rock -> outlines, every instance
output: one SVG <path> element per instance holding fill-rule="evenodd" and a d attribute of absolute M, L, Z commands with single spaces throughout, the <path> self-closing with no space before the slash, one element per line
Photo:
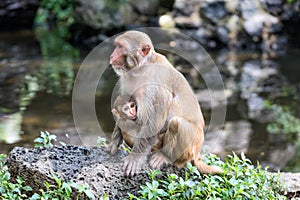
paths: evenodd
<path fill-rule="evenodd" d="M 250 119 L 259 120 L 257 121 L 264 122 L 262 121 L 266 122 L 265 120 L 269 121 L 270 119 L 266 120 L 268 119 L 263 115 L 263 112 L 265 108 L 265 100 L 257 95 L 258 94 L 255 93 L 251 94 L 247 101 L 248 111 L 248 115 Z"/>
<path fill-rule="evenodd" d="M 260 61 L 256 60 L 252 60 L 254 61 L 249 61 L 244 64 L 243 69 L 241 76 L 239 86 L 240 86 L 241 94 L 241 98 L 246 99 L 250 98 L 252 93 L 258 93 L 263 91 L 263 87 L 259 84 L 264 80 L 268 78 L 269 76 L 277 74 L 277 70 L 273 68 L 262 68 L 261 65 Z"/>
<path fill-rule="evenodd" d="M 224 130 L 221 130 L 217 129 L 212 131 L 205 134 L 205 137 L 204 148 L 208 150 L 208 152 L 214 153 L 221 156 L 221 158 L 224 158 L 233 151 L 239 154 L 239 153 L 243 152 L 247 152 L 250 140 L 250 136 L 252 132 L 252 128 L 250 123 L 248 121 L 244 121 L 240 120 L 242 121 L 238 121 L 226 122 L 225 125 Z"/>
<path fill-rule="evenodd" d="M 78 23 L 82 24 L 87 25 L 95 29 L 99 29 L 102 28 L 106 29 L 117 28 L 121 26 L 121 14 L 119 10 L 120 5 L 118 4 L 110 3 L 109 5 L 108 1 L 100 0 L 94 1 L 96 0 L 75 0 L 74 3 L 74 16 L 77 22 Z"/>
<path fill-rule="evenodd" d="M 181 15 L 188 16 L 193 12 L 195 7 L 194 7 L 196 3 L 194 0 L 189 1 L 183 0 L 176 0 L 174 4 L 173 10 L 175 13 L 175 15 L 179 15 L 179 14 Z"/>
<path fill-rule="evenodd" d="M 199 2 L 195 1 L 176 0 L 174 5 L 173 12 L 174 19 L 177 25 L 178 26 L 184 28 L 195 28 L 200 27 L 201 23 L 200 15 L 199 13 L 200 7 Z"/>
<path fill-rule="evenodd" d="M 277 73 L 277 70 L 273 68 L 261 68 L 261 64 L 257 62 L 255 60 L 253 61 L 249 61 L 245 63 L 243 67 L 243 71 L 248 74 L 257 79 L 263 80 L 261 79 L 267 79 L 268 77 Z"/>
<path fill-rule="evenodd" d="M 31 186 L 36 193 L 40 188 L 44 188 L 44 182 L 46 181 L 51 184 L 55 184 L 55 181 L 53 180 L 52 173 L 64 181 L 69 182 L 75 182 L 80 184 L 87 183 L 93 191 L 96 199 L 98 199 L 105 194 L 109 196 L 109 199 L 123 199 L 128 198 L 127 193 L 131 193 L 136 195 L 138 190 L 140 190 L 140 185 L 151 180 L 146 172 L 150 169 L 146 166 L 143 166 L 141 172 L 136 176 L 128 178 L 123 175 L 123 172 L 120 168 L 120 159 L 125 156 L 124 152 L 118 151 L 116 155 L 112 156 L 106 153 L 103 148 L 97 147 L 86 147 L 80 146 L 69 145 L 65 146 L 55 146 L 47 148 L 37 148 L 31 149 L 20 147 L 15 147 L 10 153 L 7 162 L 7 164 L 13 180 L 18 176 L 22 177 L 27 185 Z M 179 175 L 184 176 L 185 169 L 179 170 L 174 167 L 165 167 L 162 171 L 170 173 L 175 173 Z"/>
<path fill-rule="evenodd" d="M 157 13 L 159 6 L 159 0 L 149 0 L 145 1 L 135 0 L 129 0 L 131 6 L 132 5 L 135 11 L 136 10 L 140 13 L 144 15 L 153 15 L 157 14 Z"/>
<path fill-rule="evenodd" d="M 238 9 L 242 15 L 242 17 L 246 20 L 252 17 L 254 14 L 258 13 L 259 7 L 260 9 L 260 4 L 259 0 L 242 0 L 239 2 Z"/>
<path fill-rule="evenodd" d="M 229 89 L 224 90 L 226 91 L 220 90 L 214 90 L 204 89 L 206 90 L 201 90 L 197 92 L 196 91 L 196 96 L 201 105 L 201 108 L 205 110 L 207 110 L 215 108 L 222 106 L 226 106 L 227 102 L 227 98 L 228 98 L 232 97 L 233 93 L 233 91 Z M 213 96 L 214 98 L 211 97 Z"/>
<path fill-rule="evenodd" d="M 115 30 L 119 31 L 126 28 L 131 28 L 139 26 L 158 26 L 158 17 L 157 17 L 159 9 L 159 0 L 140 1 L 136 0 L 132 0 L 124 1 L 120 0 L 116 1 L 96 0 L 74 0 L 74 14 L 77 24 L 88 26 L 94 29 L 102 32 Z"/>
<path fill-rule="evenodd" d="M 158 17 L 157 17 L 159 10 L 159 0 L 140 1 L 138 0 L 129 0 L 123 2 L 120 7 L 121 18 L 121 22 L 122 26 L 129 28 L 140 26 L 158 26 Z"/>
<path fill-rule="evenodd" d="M 17 29 L 28 28 L 32 28 L 34 19 L 35 16 L 40 2 L 40 0 L 1 0 L 0 5 L 0 20 L 1 30 L 8 29 Z"/>
<path fill-rule="evenodd" d="M 213 49 L 214 48 L 216 48 L 217 44 L 216 40 L 214 39 L 216 38 L 215 31 L 215 27 L 214 27 L 211 25 L 204 25 L 200 27 L 195 31 L 195 30 L 186 31 L 187 34 L 197 41 L 202 45 L 205 47 Z"/>
<path fill-rule="evenodd" d="M 249 35 L 254 36 L 261 36 L 264 25 L 267 24 L 271 27 L 274 26 L 276 31 L 280 30 L 280 23 L 279 19 L 269 14 L 265 13 L 257 13 L 247 19 L 246 20 L 244 23 L 244 28 Z"/>
<path fill-rule="evenodd" d="M 177 26 L 184 28 L 195 28 L 200 27 L 201 23 L 201 20 L 198 13 L 196 12 L 192 13 L 190 16 L 186 17 L 188 16 L 178 16 L 174 17 L 174 19 L 176 23 Z"/>
<path fill-rule="evenodd" d="M 289 173 L 281 172 L 280 175 L 280 180 L 283 186 L 284 191 L 291 192 L 299 192 L 300 190 L 300 173 Z"/>
<path fill-rule="evenodd" d="M 225 1 L 225 6 L 228 12 L 233 13 L 235 13 L 237 8 L 239 4 L 239 0 L 231 0 L 229 1 Z"/>
<path fill-rule="evenodd" d="M 169 14 L 164 14 L 166 15 L 162 15 L 159 19 L 159 25 L 163 28 L 174 28 L 175 26 L 175 22 L 171 15 Z"/>
<path fill-rule="evenodd" d="M 227 11 L 225 7 L 225 2 L 223 1 L 216 1 L 208 2 L 204 1 L 201 5 L 200 11 L 201 15 L 202 16 L 207 19 L 216 24 L 221 20 L 227 15 Z"/>
<path fill-rule="evenodd" d="M 231 32 L 235 33 L 239 31 L 240 29 L 240 20 L 239 16 L 235 15 L 232 15 L 229 19 L 226 24 L 226 26 L 229 30 Z"/>
<path fill-rule="evenodd" d="M 276 16 L 280 15 L 283 11 L 283 5 L 285 1 L 283 0 L 260 0 L 261 3 L 263 8 L 269 13 Z"/>
<path fill-rule="evenodd" d="M 293 160 L 296 156 L 296 146 L 292 144 L 285 144 L 287 145 L 282 145 L 280 149 L 275 149 L 270 152 L 270 163 L 268 163 L 268 166 L 272 169 L 278 170 L 283 169 L 287 166 L 289 162 Z M 287 191 L 292 192 L 294 189 L 295 188 L 291 185 L 289 185 Z M 283 185 L 285 188 L 287 185 L 286 186 Z M 299 186 L 298 188 L 300 188 Z"/>
<path fill-rule="evenodd" d="M 159 0 L 159 4 L 160 8 L 161 8 L 165 10 L 170 11 L 172 10 L 175 2 L 175 0 Z"/>
<path fill-rule="evenodd" d="M 229 41 L 229 31 L 227 27 L 225 26 L 218 26 L 217 29 L 217 35 L 221 42 L 226 43 Z"/>

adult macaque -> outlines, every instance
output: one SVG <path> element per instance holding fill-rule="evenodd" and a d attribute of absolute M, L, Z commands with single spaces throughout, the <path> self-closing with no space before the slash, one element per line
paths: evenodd
<path fill-rule="evenodd" d="M 144 33 L 137 31 L 129 31 L 115 38 L 116 47 L 110 58 L 110 62 L 114 70 L 120 77 L 120 94 L 129 94 L 134 97 L 137 107 L 137 117 L 136 122 L 142 126 L 139 131 L 135 136 L 127 134 L 132 138 L 133 144 L 132 151 L 127 157 L 123 158 L 123 168 L 127 176 L 131 176 L 137 173 L 151 151 L 158 144 L 162 144 L 160 148 L 155 152 L 150 159 L 150 167 L 159 169 L 165 163 L 171 163 L 180 168 L 185 166 L 187 162 L 191 161 L 196 166 L 200 172 L 214 174 L 223 172 L 222 169 L 216 166 L 209 166 L 202 161 L 200 152 L 204 138 L 203 128 L 204 126 L 204 121 L 200 107 L 196 98 L 191 88 L 183 75 L 174 68 L 163 55 L 156 53 L 149 37 Z M 120 141 L 116 136 L 117 134 L 113 133 L 111 147 L 118 146 Z M 167 127 L 165 133 L 160 133 L 164 126 L 167 120 Z M 166 93 L 172 94 L 172 99 L 165 98 Z M 114 148 L 108 149 L 113 153 Z M 167 116 L 171 116 L 169 120 Z"/>

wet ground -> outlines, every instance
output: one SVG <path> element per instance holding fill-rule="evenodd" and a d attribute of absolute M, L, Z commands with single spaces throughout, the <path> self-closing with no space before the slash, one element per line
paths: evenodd
<path fill-rule="evenodd" d="M 261 53 L 253 52 L 237 52 L 226 50 L 210 53 L 219 70 L 225 85 L 225 91 L 213 90 L 216 98 L 225 94 L 226 102 L 221 98 L 211 101 L 211 91 L 207 89 L 207 83 L 203 77 L 209 77 L 210 73 L 199 74 L 190 64 L 177 55 L 167 53 L 169 60 L 186 76 L 193 88 L 200 102 L 207 124 L 206 140 L 204 150 L 218 154 L 223 158 L 234 151 L 238 153 L 243 152 L 255 163 L 257 159 L 263 166 L 269 165 L 272 170 L 300 171 L 300 141 L 300 129 L 296 129 L 300 114 L 299 98 L 300 68 L 300 50 L 291 50 L 285 55 L 272 58 Z M 109 137 L 113 129 L 114 123 L 111 113 L 111 94 L 117 79 L 112 69 L 108 67 L 99 81 L 95 98 L 95 107 L 103 134 L 88 129 L 95 126 L 94 121 L 86 122 L 84 131 L 77 132 L 73 118 L 72 107 L 72 86 L 80 65 L 87 54 L 86 50 L 73 49 L 62 43 L 57 43 L 46 36 L 44 41 L 28 30 L 12 33 L 0 33 L 0 153 L 7 153 L 15 146 L 32 147 L 34 138 L 38 137 L 40 131 L 48 131 L 57 135 L 58 139 L 66 143 L 91 145 L 96 143 L 98 134 Z M 226 116 L 224 124 L 214 124 L 212 118 L 215 113 L 223 112 L 226 107 Z M 213 77 L 206 79 L 214 81 Z M 283 123 L 278 119 L 283 118 Z M 85 107 L 79 108 L 85 111 Z"/>

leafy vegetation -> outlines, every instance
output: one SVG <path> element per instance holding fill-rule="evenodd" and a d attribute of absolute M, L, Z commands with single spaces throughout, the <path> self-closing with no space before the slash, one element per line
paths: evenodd
<path fill-rule="evenodd" d="M 291 160 L 289 162 L 287 166 L 288 166 L 285 170 L 290 172 L 294 172 L 296 173 L 300 172 L 300 141 L 297 141 L 296 144 L 296 150 L 294 158 Z"/>
<path fill-rule="evenodd" d="M 40 133 L 40 137 L 34 139 L 35 145 L 35 147 L 51 147 L 53 146 L 52 142 L 57 140 L 57 139 L 56 135 L 53 135 L 51 134 L 47 131 L 43 132 L 42 130 Z"/>
<path fill-rule="evenodd" d="M 296 2 L 296 0 L 287 0 L 287 2 L 291 4 Z"/>
<path fill-rule="evenodd" d="M 40 47 L 43 58 L 43 62 L 41 65 L 36 81 L 38 86 L 38 90 L 42 90 L 48 93 L 56 94 L 60 96 L 69 95 L 72 89 L 74 76 L 73 65 L 74 61 L 79 57 L 79 51 L 69 43 L 70 35 L 70 26 L 74 23 L 73 10 L 73 0 L 42 0 L 35 18 L 35 34 L 40 44 Z"/>
<path fill-rule="evenodd" d="M 97 144 L 101 147 L 106 145 L 107 143 L 107 141 L 105 137 L 102 137 L 98 136 L 97 139 Z"/>
<path fill-rule="evenodd" d="M 106 138 L 98 136 L 97 140 L 97 144 L 101 147 L 108 145 Z M 129 146 L 127 145 L 124 144 L 126 143 L 122 143 L 119 148 L 124 151 L 128 153 L 130 153 L 131 150 Z"/>
<path fill-rule="evenodd" d="M 140 195 L 136 196 L 129 194 L 129 199 L 287 199 L 279 194 L 280 185 L 279 182 L 279 174 L 277 175 L 272 174 L 263 169 L 259 164 L 256 168 L 252 165 L 251 161 L 242 154 L 240 159 L 236 154 L 228 157 L 225 162 L 220 161 L 220 159 L 213 155 L 208 156 L 206 162 L 210 164 L 216 164 L 222 167 L 225 172 L 223 175 L 200 175 L 198 171 L 195 167 L 188 165 L 188 170 L 185 175 L 185 178 L 180 177 L 175 174 L 169 174 L 166 180 L 157 179 L 157 176 L 162 173 L 156 170 L 149 173 L 152 182 L 147 182 L 145 185 L 141 186 Z"/>
<path fill-rule="evenodd" d="M 46 25 L 42 26 L 36 27 L 35 32 L 40 44 L 40 47 L 43 58 L 43 61 L 40 68 L 37 76 L 37 80 L 40 90 L 44 90 L 48 93 L 52 93 L 61 96 L 69 95 L 72 89 L 74 77 L 73 64 L 79 56 L 79 51 L 69 43 L 60 29 L 62 28 L 60 27 L 49 29 Z"/>
<path fill-rule="evenodd" d="M 74 0 L 54 0 L 56 1 L 50 0 L 42 0 L 36 16 L 35 21 L 37 25 L 51 23 L 51 22 L 58 26 L 63 27 L 69 28 L 74 22 L 73 12 L 73 8 Z"/>
<path fill-rule="evenodd" d="M 11 176 L 9 172 L 8 168 L 5 164 L 6 155 L 0 153 L 0 191 L 2 199 L 25 199 L 36 200 L 59 199 L 70 200 L 75 198 L 80 199 L 86 197 L 90 199 L 94 199 L 94 195 L 88 184 L 80 184 L 72 182 L 64 182 L 54 174 L 52 174 L 53 179 L 55 182 L 55 184 L 50 184 L 49 182 L 45 182 L 45 189 L 40 189 L 38 193 L 33 193 L 31 187 L 24 185 L 24 181 L 21 177 L 17 177 L 17 178 L 13 183 L 11 180 Z M 35 146 L 38 147 L 49 147 L 53 146 L 52 142 L 56 140 L 56 136 L 49 133 L 50 132 L 44 131 L 46 132 L 41 132 L 40 136 L 33 141 L 37 143 Z M 73 193 L 74 189 L 78 192 L 75 194 Z"/>
<path fill-rule="evenodd" d="M 32 200 L 35 199 L 43 199 L 41 200 L 48 199 L 62 199 L 66 200 L 70 199 L 74 199 L 74 196 L 72 196 L 72 192 L 73 190 L 72 188 L 76 189 L 78 192 L 77 196 L 76 194 L 76 199 L 81 199 L 83 198 L 83 194 L 87 196 L 90 199 L 94 199 L 94 196 L 92 192 L 89 188 L 88 184 L 84 184 L 82 185 L 72 182 L 64 182 L 56 176 L 53 173 L 52 175 L 57 185 L 53 185 L 47 182 L 45 182 L 45 184 L 46 190 L 40 189 L 40 194 L 35 193 L 30 199 Z"/>
<path fill-rule="evenodd" d="M 272 110 L 275 114 L 275 120 L 267 125 L 267 131 L 271 133 L 279 133 L 292 134 L 296 134 L 300 132 L 300 119 L 296 117 L 295 116 L 293 112 L 286 106 L 282 106 L 275 104 L 271 105 L 270 103 L 267 103 L 266 106 L 269 110 Z"/>
<path fill-rule="evenodd" d="M 91 199 L 94 199 L 94 195 L 87 184 L 80 185 L 76 183 L 72 182 L 64 182 L 52 173 L 52 175 L 56 183 L 55 185 L 45 182 L 45 190 L 40 188 L 39 193 L 32 194 L 32 188 L 28 186 L 24 185 L 24 181 L 21 177 L 17 177 L 16 181 L 12 183 L 8 168 L 5 164 L 5 155 L 0 153 L 0 191 L 2 199 L 26 199 L 35 200 L 60 199 L 69 200 L 74 199 L 74 196 L 78 199 L 82 198 L 84 195 Z M 77 195 L 72 195 L 72 192 L 74 189 L 78 191 Z"/>
<path fill-rule="evenodd" d="M 32 188 L 24 185 L 24 181 L 19 177 L 17 178 L 15 183 L 12 183 L 10 180 L 10 174 L 8 170 L 8 168 L 5 164 L 5 160 L 6 156 L 4 154 L 0 154 L 0 189 L 1 197 L 4 199 L 24 199 L 28 198 L 28 194 L 27 196 L 26 192 L 32 191 Z"/>

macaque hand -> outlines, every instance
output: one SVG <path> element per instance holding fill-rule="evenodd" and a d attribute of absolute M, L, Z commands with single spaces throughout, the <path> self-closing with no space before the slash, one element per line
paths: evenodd
<path fill-rule="evenodd" d="M 139 172 L 142 165 L 142 164 L 146 162 L 147 156 L 143 154 L 135 153 L 131 153 L 131 154 L 122 159 L 123 165 L 123 170 L 125 174 L 125 176 L 133 176 L 137 174 Z"/>
<path fill-rule="evenodd" d="M 109 142 L 109 144 L 105 146 L 105 150 L 109 153 L 113 155 L 116 153 L 118 147 L 117 144 L 111 142 L 110 144 Z"/>

